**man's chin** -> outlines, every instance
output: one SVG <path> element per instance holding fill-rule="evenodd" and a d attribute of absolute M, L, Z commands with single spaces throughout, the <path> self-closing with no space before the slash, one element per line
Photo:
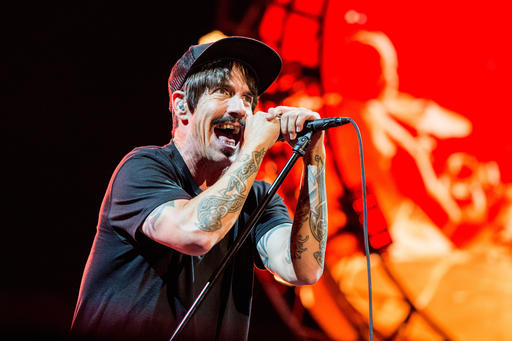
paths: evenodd
<path fill-rule="evenodd" d="M 208 150 L 209 149 L 210 160 L 214 162 L 225 163 L 231 164 L 236 160 L 239 154 L 240 149 L 241 145 L 241 141 L 238 141 L 235 145 L 223 143 L 223 141 L 219 139 L 211 140 Z"/>
<path fill-rule="evenodd" d="M 230 148 L 219 148 L 221 149 L 216 149 L 213 153 L 209 154 L 211 155 L 211 161 L 228 166 L 235 161 L 239 153 L 238 148 L 234 149 Z"/>
<path fill-rule="evenodd" d="M 231 163 L 235 162 L 238 157 L 239 153 L 239 149 L 237 149 L 232 153 L 228 157 Z"/>
<path fill-rule="evenodd" d="M 230 148 L 224 148 L 222 151 L 222 153 L 231 163 L 235 161 L 238 156 L 239 152 L 239 148 L 232 149 Z"/>

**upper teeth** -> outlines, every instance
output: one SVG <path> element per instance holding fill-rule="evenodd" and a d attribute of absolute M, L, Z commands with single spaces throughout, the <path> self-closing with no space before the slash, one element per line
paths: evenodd
<path fill-rule="evenodd" d="M 222 129 L 228 129 L 233 130 L 233 134 L 238 134 L 240 130 L 240 128 L 239 126 L 227 123 L 225 123 L 217 126 L 217 128 Z"/>

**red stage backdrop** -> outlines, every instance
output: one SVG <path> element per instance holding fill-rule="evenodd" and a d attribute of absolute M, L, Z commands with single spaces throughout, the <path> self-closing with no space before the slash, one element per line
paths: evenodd
<path fill-rule="evenodd" d="M 274 0 L 266 7 L 259 28 L 258 37 L 279 51 L 284 61 L 283 73 L 259 104 L 261 111 L 280 104 L 307 107 L 325 116 L 349 116 L 356 122 L 362 133 L 368 197 L 368 226 L 372 255 L 375 338 L 382 340 L 511 340 L 512 306 L 512 140 L 509 136 L 511 117 L 509 95 L 512 72 L 511 64 L 509 11 L 505 2 L 451 2 L 437 0 L 421 3 L 409 1 Z M 324 277 L 312 287 L 288 288 L 262 272 L 258 275 L 284 319 L 297 334 L 313 339 L 360 340 L 368 335 L 368 297 L 362 233 L 361 173 L 357 137 L 352 125 L 327 131 L 327 181 L 329 216 L 329 236 Z M 290 147 L 277 143 L 266 159 L 259 177 L 272 182 L 290 155 Z M 302 167 L 297 165 L 279 191 L 291 209 L 295 206 Z M 278 296 L 286 290 L 293 290 L 298 297 L 291 307 Z M 320 329 L 303 324 L 304 311 L 305 307 Z"/>

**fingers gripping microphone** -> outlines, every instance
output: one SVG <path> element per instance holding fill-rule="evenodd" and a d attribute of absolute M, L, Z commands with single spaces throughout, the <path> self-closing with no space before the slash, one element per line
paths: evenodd
<path fill-rule="evenodd" d="M 334 117 L 330 118 L 326 118 L 308 121 L 304 124 L 303 130 L 297 134 L 297 138 L 309 132 L 314 132 L 344 125 L 350 123 L 351 119 L 347 117 Z M 282 141 L 284 140 L 281 134 L 280 135 L 278 141 Z"/>

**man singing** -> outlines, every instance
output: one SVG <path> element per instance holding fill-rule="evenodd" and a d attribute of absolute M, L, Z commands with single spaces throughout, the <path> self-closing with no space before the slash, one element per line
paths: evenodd
<path fill-rule="evenodd" d="M 168 84 L 173 125 L 171 142 L 167 145 L 136 148 L 121 161 L 112 177 L 102 203 L 96 234 L 84 272 L 71 329 L 73 334 L 83 339 L 134 340 L 168 340 L 197 296 L 243 229 L 269 188 L 268 184 L 255 179 L 264 156 L 281 135 L 292 146 L 306 121 L 320 119 L 319 114 L 306 109 L 280 106 L 264 112 L 254 112 L 258 98 L 279 75 L 282 60 L 272 48 L 256 40 L 243 37 L 228 37 L 212 43 L 191 46 L 172 68 Z M 315 283 L 322 274 L 327 234 L 327 209 L 324 171 L 325 153 L 323 132 L 315 132 L 304 158 L 303 177 L 293 223 L 283 202 L 277 194 L 273 197 L 249 237 L 221 275 L 179 336 L 182 340 L 247 340 L 253 289 L 254 265 L 264 268 L 293 285 L 309 285 Z"/>

